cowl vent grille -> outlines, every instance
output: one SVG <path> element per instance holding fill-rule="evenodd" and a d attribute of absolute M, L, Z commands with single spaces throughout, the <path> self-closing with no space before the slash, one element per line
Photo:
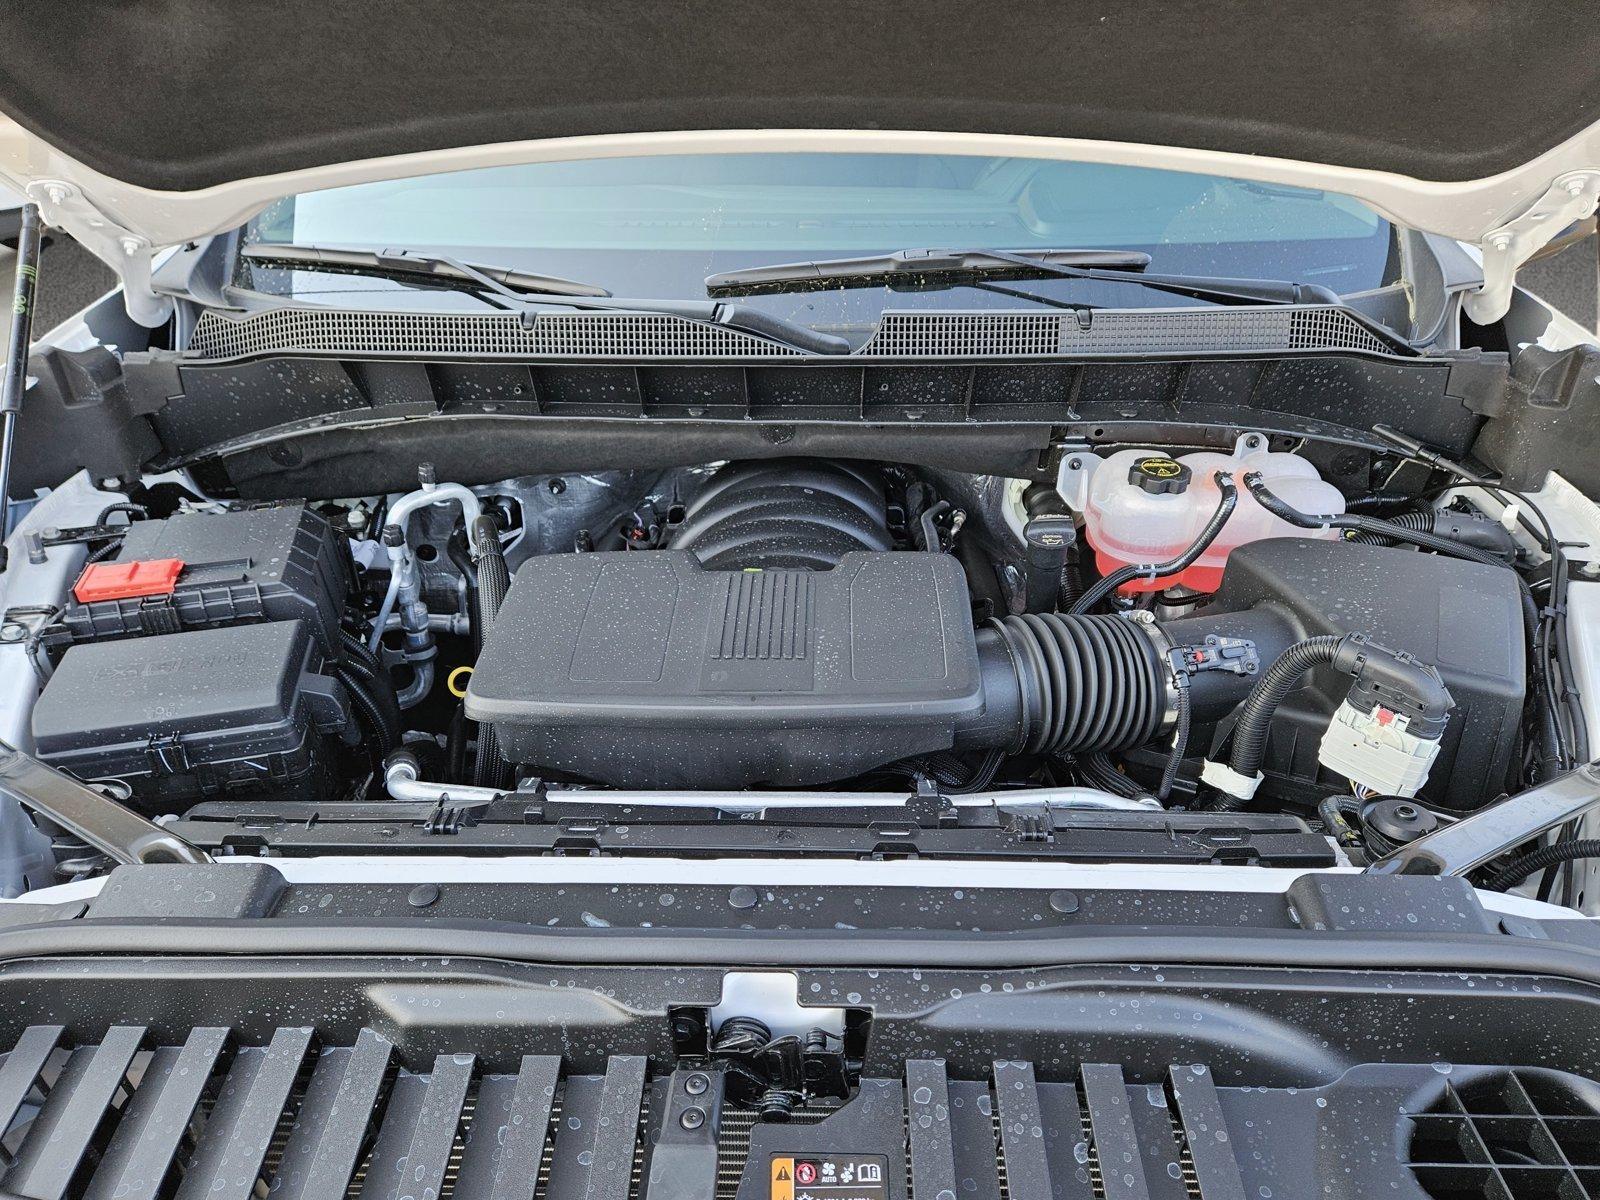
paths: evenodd
<path fill-rule="evenodd" d="M 726 327 L 669 315 L 613 313 L 540 313 L 530 327 L 516 314 L 443 314 L 280 308 L 240 317 L 209 311 L 201 314 L 187 350 L 189 359 L 203 361 L 242 359 L 272 354 L 544 359 L 757 360 L 801 358 L 799 351 Z M 1266 307 L 1156 310 L 1098 310 L 1082 319 L 1075 313 L 888 312 L 854 359 L 1015 359 L 1113 355 L 1348 351 L 1392 355 L 1398 351 L 1348 312 L 1337 307 L 1287 308 Z"/>
<path fill-rule="evenodd" d="M 862 354 L 874 357 L 913 358 L 1020 357 L 1168 353 L 1323 351 L 1395 352 L 1389 345 L 1345 311 L 1335 307 L 1307 308 L 1258 307 L 1160 310 L 1097 310 L 1081 321 L 1076 314 L 984 313 L 886 313 Z"/>
<path fill-rule="evenodd" d="M 1549 1070 L 1489 1071 L 1474 1079 L 1448 1082 L 1439 1098 L 1424 1112 L 1412 1115 L 1407 1160 L 1421 1187 L 1435 1200 L 1600 1200 L 1600 1085 Z"/>
<path fill-rule="evenodd" d="M 269 354 L 362 354 L 488 358 L 594 358 L 731 359 L 797 357 L 799 352 L 735 330 L 673 316 L 649 314 L 544 314 L 528 328 L 516 314 L 449 314 L 395 313 L 283 308 L 266 311 L 240 319 L 208 311 L 199 318 L 188 348 L 189 357 L 205 360 L 246 358 Z"/>

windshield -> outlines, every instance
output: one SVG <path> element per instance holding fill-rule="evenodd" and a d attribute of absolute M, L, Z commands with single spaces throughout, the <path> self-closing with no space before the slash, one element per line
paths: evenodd
<path fill-rule="evenodd" d="M 307 193 L 277 202 L 249 225 L 247 241 L 425 251 L 594 282 L 620 296 L 704 299 L 708 274 L 773 263 L 895 251 L 911 247 L 1128 249 L 1148 252 L 1158 272 L 1295 280 L 1351 294 L 1392 282 L 1396 271 L 1391 225 L 1359 202 L 1339 195 L 1219 177 L 1133 167 L 1019 158 L 897 154 L 789 153 L 654 156 L 496 167 Z M 822 295 L 764 297 L 761 306 L 812 323 L 872 320 L 884 307 L 1017 308 L 1028 301 L 966 285 L 914 292 L 875 285 Z M 256 267 L 250 276 L 256 288 L 331 303 L 365 292 L 374 301 L 399 287 L 392 282 Z M 1116 307 L 1164 307 L 1199 302 L 1107 282 L 1028 279 L 1027 292 Z"/>

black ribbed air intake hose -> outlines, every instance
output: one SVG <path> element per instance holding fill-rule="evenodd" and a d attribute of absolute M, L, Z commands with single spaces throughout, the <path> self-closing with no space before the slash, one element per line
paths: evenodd
<path fill-rule="evenodd" d="M 1560 842 L 1531 851 L 1515 860 L 1489 880 L 1485 886 L 1487 890 L 1506 891 L 1524 882 L 1528 877 L 1541 870 L 1575 860 L 1600 857 L 1600 838 Z"/>
<path fill-rule="evenodd" d="M 478 594 L 478 629 L 475 641 L 480 645 L 486 640 L 510 587 L 510 576 L 499 541 L 498 531 L 491 517 L 483 516 L 476 520 L 470 535 L 477 554 Z M 477 786 L 502 787 L 508 772 L 499 751 L 498 738 L 492 725 L 483 722 L 478 729 L 473 781 Z"/>
<path fill-rule="evenodd" d="M 1167 712 L 1170 671 L 1150 637 L 1123 617 L 1025 613 L 992 621 L 980 637 L 980 650 L 1002 647 L 1014 672 L 1016 695 L 1013 753 L 1082 755 L 1095 751 L 1127 750 L 1146 744 L 1158 734 Z"/>

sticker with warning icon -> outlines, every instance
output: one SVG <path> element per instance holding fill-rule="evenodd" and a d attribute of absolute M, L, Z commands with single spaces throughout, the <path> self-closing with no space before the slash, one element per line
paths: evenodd
<path fill-rule="evenodd" d="M 778 1154 L 771 1159 L 769 1200 L 888 1200 L 886 1177 L 887 1158 L 882 1156 L 816 1155 L 798 1155 Z"/>

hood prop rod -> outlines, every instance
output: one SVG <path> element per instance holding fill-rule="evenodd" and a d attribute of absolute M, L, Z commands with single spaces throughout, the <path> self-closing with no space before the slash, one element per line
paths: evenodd
<path fill-rule="evenodd" d="M 213 861 L 206 852 L 108 796 L 81 783 L 30 756 L 0 743 L 0 793 L 66 830 L 119 864 L 176 863 L 202 864 Z"/>
<path fill-rule="evenodd" d="M 1522 792 L 1500 800 L 1416 840 L 1377 860 L 1366 869 L 1367 874 L 1434 875 L 1463 875 L 1526 843 L 1530 842 L 1600 807 L 1600 763 L 1591 763 L 1539 783 Z"/>
<path fill-rule="evenodd" d="M 26 384 L 27 363 L 32 339 L 32 322 L 41 240 L 41 220 L 38 206 L 29 202 L 22 207 L 12 307 L 12 321 L 3 377 L 0 381 L 0 571 L 5 570 L 7 552 L 2 542 L 9 532 L 11 471 L 17 421 Z"/>

